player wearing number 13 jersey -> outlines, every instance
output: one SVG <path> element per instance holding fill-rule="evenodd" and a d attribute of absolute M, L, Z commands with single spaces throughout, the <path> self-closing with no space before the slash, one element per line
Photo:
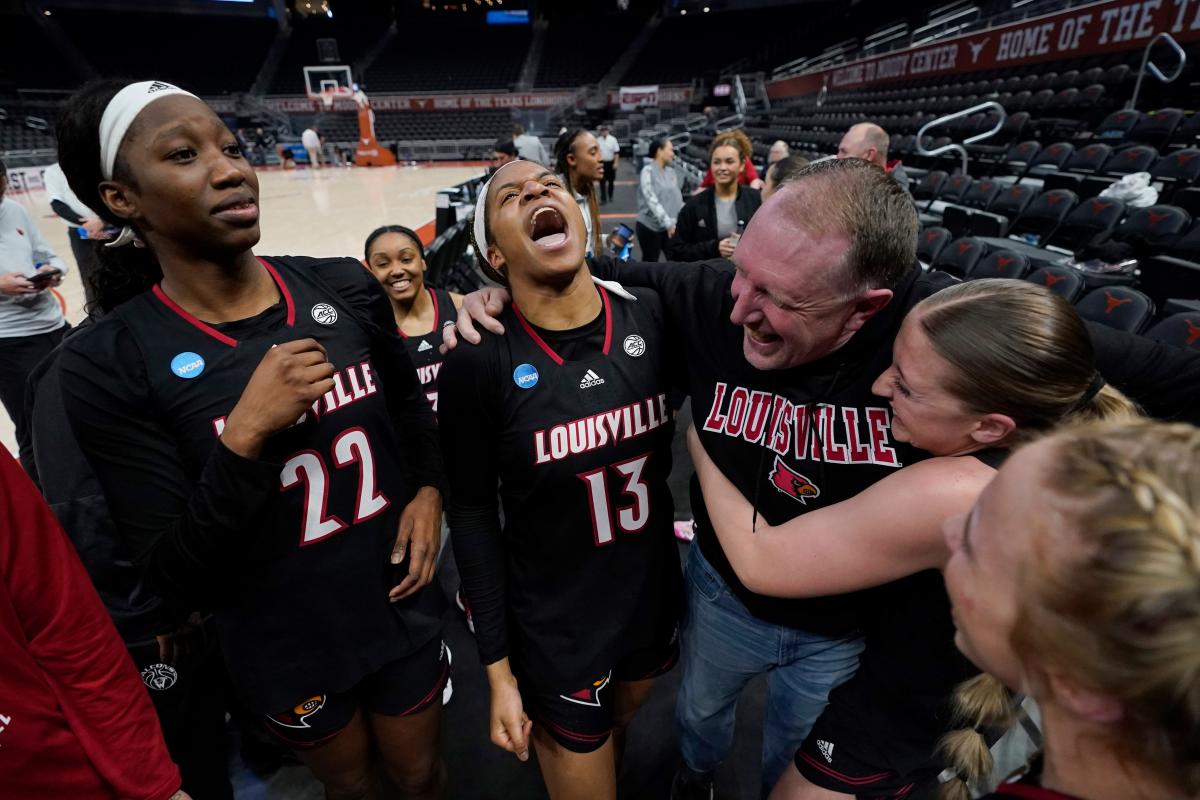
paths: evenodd
<path fill-rule="evenodd" d="M 601 798 L 615 785 L 610 732 L 628 719 L 653 678 L 674 664 L 676 623 L 682 592 L 679 562 L 672 534 L 673 507 L 667 484 L 673 423 L 668 403 L 661 306 L 655 293 L 594 285 L 583 259 L 585 230 L 581 213 L 558 176 L 531 162 L 515 162 L 494 173 L 476 212 L 477 241 L 487 240 L 491 271 L 511 286 L 515 304 L 501 317 L 510 334 L 450 352 L 442 370 L 439 414 L 451 494 L 450 519 L 456 557 L 474 617 L 477 642 L 492 685 L 492 740 L 520 754 L 525 749 L 523 711 L 532 719 L 534 740 L 551 797 L 572 797 L 561 764 L 586 759 L 590 778 L 574 783 Z M 501 531 L 496 498 L 498 485 L 505 522 Z"/>
<path fill-rule="evenodd" d="M 61 359 L 63 403 L 81 448 L 98 477 L 114 520 L 120 557 L 141 566 L 147 590 L 187 610 L 212 608 L 230 677 L 243 702 L 298 751 L 333 797 L 359 796 L 370 780 L 371 749 L 381 753 L 386 771 L 410 797 L 435 797 L 440 783 L 440 692 L 448 674 L 439 633 L 444 602 L 431 580 L 440 534 L 442 468 L 434 419 L 378 283 L 354 259 L 258 258 L 251 252 L 259 237 L 257 180 L 225 124 L 200 100 L 160 81 L 117 87 L 110 82 L 90 85 L 69 101 L 61 125 L 62 163 L 74 190 L 111 222 L 127 226 L 118 243 L 138 238 L 144 247 L 120 246 L 104 254 L 98 297 L 108 314 L 65 346 Z"/>

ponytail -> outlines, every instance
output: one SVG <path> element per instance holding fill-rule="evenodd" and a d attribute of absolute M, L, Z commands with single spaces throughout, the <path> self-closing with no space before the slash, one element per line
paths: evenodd
<path fill-rule="evenodd" d="M 120 228 L 129 223 L 111 211 L 100 195 L 99 186 L 104 179 L 101 173 L 99 130 L 104 110 L 115 95 L 131 81 L 106 79 L 87 83 L 67 100 L 57 119 L 56 132 L 59 145 L 58 160 L 73 192 L 106 223 Z M 87 309 L 90 314 L 97 315 L 109 312 L 125 301 L 148 290 L 162 279 L 161 268 L 149 248 L 129 246 L 115 248 L 102 246 L 96 247 L 98 266 L 89 277 L 94 301 Z M 114 168 L 114 179 L 136 186 L 119 153 Z"/>
<path fill-rule="evenodd" d="M 994 764 L 986 733 L 1011 727 L 1015 720 L 1015 706 L 1013 694 L 992 676 L 984 673 L 962 683 L 956 688 L 953 700 L 956 719 L 966 724 L 963 728 L 951 731 L 942 738 L 939 747 L 956 775 L 940 787 L 939 800 L 970 800 L 972 787 L 976 787 L 991 774 Z"/>
<path fill-rule="evenodd" d="M 568 156 L 573 154 L 576 140 L 587 131 L 581 127 L 563 133 L 556 141 L 554 151 L 556 171 L 563 177 L 567 187 L 571 192 L 583 195 L 586 199 L 588 211 L 592 224 L 592 247 L 594 254 L 602 254 L 601 225 L 595 187 L 591 180 L 583 181 L 583 185 L 576 187 L 571 178 Z"/>

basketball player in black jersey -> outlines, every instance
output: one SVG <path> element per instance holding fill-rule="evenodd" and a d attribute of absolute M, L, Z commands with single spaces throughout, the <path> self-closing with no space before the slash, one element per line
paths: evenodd
<path fill-rule="evenodd" d="M 754 591 L 776 597 L 813 597 L 870 589 L 873 614 L 864 624 L 865 646 L 856 675 L 832 691 L 828 705 L 772 793 L 771 800 L 804 800 L 925 796 L 946 766 L 960 767 L 938 752 L 939 740 L 965 722 L 956 719 L 951 701 L 956 686 L 979 673 L 954 647 L 954 630 L 940 569 L 949 557 L 941 527 L 945 518 L 968 511 L 1013 446 L 1065 420 L 1133 417 L 1137 410 L 1121 393 L 1095 379 L 1093 351 L 1086 327 L 1070 305 L 1043 287 L 1016 280 L 979 280 L 947 288 L 916 305 L 905 319 L 895 343 L 892 366 L 875 380 L 874 391 L 890 403 L 896 440 L 919 446 L 931 456 L 902 468 L 854 497 L 775 526 L 752 520 L 753 508 L 706 455 L 696 436 L 690 436 L 694 461 L 718 537 L 739 578 Z M 775 491 L 791 488 L 779 465 L 771 477 Z M 1175 372 L 1188 364 L 1175 361 L 1163 371 Z"/>
<path fill-rule="evenodd" d="M 380 287 L 355 259 L 260 258 L 251 249 L 259 240 L 257 179 L 225 125 L 201 100 L 168 84 L 106 82 L 87 86 L 69 101 L 58 128 L 61 161 L 73 190 L 112 224 L 125 226 L 119 247 L 106 250 L 97 289 L 108 316 L 70 341 L 61 358 L 63 399 L 76 436 L 103 487 L 126 557 L 143 565 L 147 587 L 166 599 L 212 607 L 232 683 L 245 703 L 313 769 L 330 798 L 375 797 L 369 759 L 377 747 L 388 775 L 411 797 L 438 798 L 444 778 L 439 753 L 441 706 L 437 701 L 448 673 L 440 637 L 441 593 L 429 587 L 439 545 L 442 473 L 434 419 Z"/>
<path fill-rule="evenodd" d="M 425 283 L 426 266 L 424 248 L 416 232 L 399 224 L 379 227 L 367 237 L 365 248 L 365 263 L 383 287 L 391 303 L 398 333 L 403 337 L 427 396 L 435 412 L 438 408 L 438 377 L 443 359 L 440 349 L 442 343 L 441 326 L 455 322 L 463 295 L 430 286 Z"/>
<path fill-rule="evenodd" d="M 537 164 L 522 161 L 501 167 L 488 183 L 477 211 L 477 251 L 485 254 L 490 272 L 511 287 L 514 302 L 503 317 L 513 332 L 509 337 L 487 336 L 479 347 L 460 348 L 448 357 L 441 375 L 440 419 L 452 498 L 450 517 L 456 557 L 475 619 L 476 637 L 491 685 L 492 741 L 526 759 L 530 731 L 551 798 L 616 798 L 614 730 L 619 732 L 646 696 L 654 678 L 671 668 L 677 657 L 676 625 L 682 597 L 680 568 L 672 534 L 672 501 L 667 485 L 672 431 L 661 308 L 656 293 L 594 283 L 584 261 L 586 229 L 579 207 L 559 176 Z M 503 501 L 504 527 L 500 527 L 496 487 Z"/>

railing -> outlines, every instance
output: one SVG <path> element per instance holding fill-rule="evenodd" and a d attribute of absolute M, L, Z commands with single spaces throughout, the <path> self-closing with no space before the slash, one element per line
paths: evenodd
<path fill-rule="evenodd" d="M 1164 84 L 1173 82 L 1182 75 L 1187 59 L 1186 53 L 1171 34 L 1165 31 L 1152 38 L 1146 46 L 1132 95 L 1125 108 L 1130 110 L 1135 109 L 1140 93 L 1145 74 L 1148 72 Z M 1161 40 L 1165 41 L 1178 55 L 1179 61 L 1173 74 L 1167 77 L 1157 65 L 1149 61 L 1151 50 Z"/>
<path fill-rule="evenodd" d="M 1007 118 L 1006 110 L 998 102 L 988 101 L 933 120 L 924 125 L 917 133 L 916 147 L 919 154 L 927 156 L 936 156 L 948 152 L 958 152 L 962 159 L 962 175 L 968 175 L 968 154 L 964 146 L 982 141 L 993 136 L 1001 130 Z M 960 143 L 951 143 L 928 151 L 924 146 L 923 140 L 928 130 L 932 129 L 986 110 L 992 110 L 998 112 L 998 120 L 993 128 L 966 138 Z"/>
<path fill-rule="evenodd" d="M 715 129 L 718 134 L 731 131 L 741 127 L 744 120 L 744 116 L 741 112 L 735 114 L 720 118 L 714 122 Z"/>

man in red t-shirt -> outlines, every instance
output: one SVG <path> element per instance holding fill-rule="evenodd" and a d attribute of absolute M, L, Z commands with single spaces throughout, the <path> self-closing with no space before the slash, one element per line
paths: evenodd
<path fill-rule="evenodd" d="M 188 800 L 164 742 L 153 707 L 127 651 L 68 539 L 33 484 L 7 452 L 0 446 L 0 654 L 0 796 L 14 800 L 54 798 L 103 798 L 140 800 Z"/>

